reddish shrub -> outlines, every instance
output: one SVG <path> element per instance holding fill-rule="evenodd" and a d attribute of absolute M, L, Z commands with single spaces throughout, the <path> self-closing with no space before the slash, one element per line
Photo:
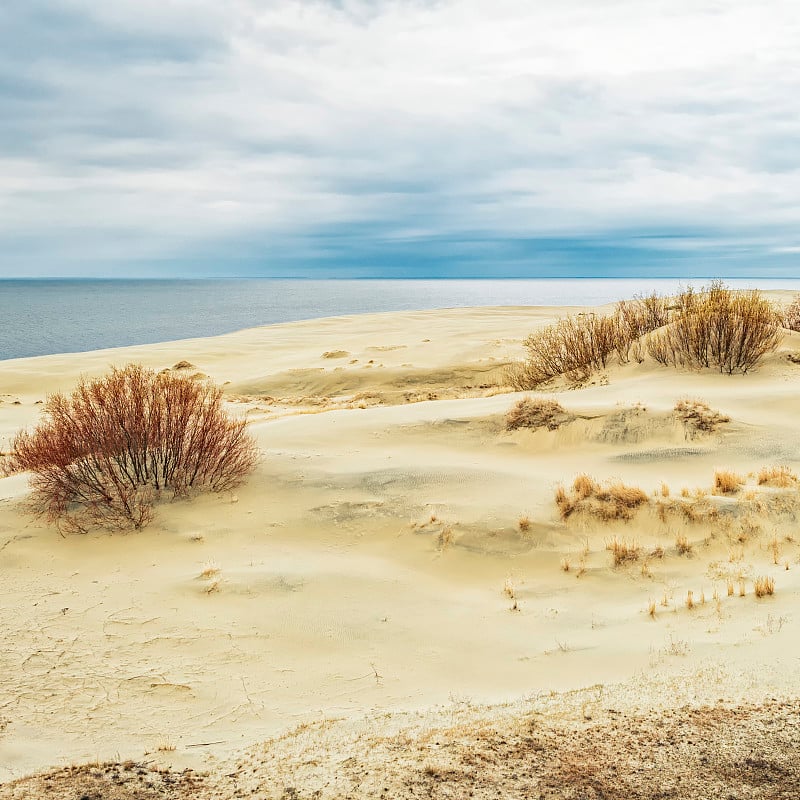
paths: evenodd
<path fill-rule="evenodd" d="M 56 394 L 47 399 L 44 419 L 32 432 L 22 431 L 15 438 L 8 465 L 11 470 L 32 472 L 33 508 L 66 530 L 84 531 L 95 525 L 114 528 L 143 527 L 151 519 L 154 500 L 163 490 L 180 497 L 200 488 L 219 492 L 237 486 L 256 464 L 257 452 L 255 442 L 245 430 L 245 420 L 233 420 L 222 410 L 222 390 L 209 382 L 201 382 L 167 372 L 157 373 L 137 365 L 130 365 L 95 380 L 82 379 L 70 396 Z"/>

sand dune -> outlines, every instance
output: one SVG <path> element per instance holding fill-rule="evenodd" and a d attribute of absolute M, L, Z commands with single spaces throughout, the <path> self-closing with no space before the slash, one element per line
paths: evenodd
<path fill-rule="evenodd" d="M 161 504 L 153 525 L 138 534 L 94 533 L 66 538 L 26 514 L 24 475 L 0 479 L 0 570 L 4 581 L 0 626 L 0 797 L 23 797 L 10 781 L 48 766 L 126 758 L 181 769 L 191 767 L 212 774 L 196 790 L 227 798 L 241 785 L 221 778 L 248 765 L 268 788 L 261 795 L 280 797 L 286 786 L 323 796 L 379 796 L 377 783 L 333 779 L 333 763 L 362 758 L 375 771 L 379 760 L 404 750 L 402 737 L 355 751 L 356 732 L 399 737 L 403 731 L 417 743 L 423 728 L 485 731 L 488 724 L 517 737 L 536 697 L 536 714 L 549 714 L 553 729 L 575 724 L 595 706 L 606 724 L 609 704 L 582 697 L 577 711 L 570 695 L 545 696 L 602 685 L 621 712 L 691 707 L 725 700 L 743 726 L 760 724 L 752 705 L 795 696 L 800 637 L 795 606 L 800 586 L 799 493 L 796 487 L 758 485 L 758 470 L 782 463 L 800 472 L 799 366 L 786 356 L 800 351 L 800 334 L 791 334 L 757 371 L 744 376 L 681 372 L 647 362 L 613 367 L 574 389 L 559 387 L 541 396 L 558 399 L 569 420 L 553 429 L 506 431 L 505 414 L 522 396 L 505 386 L 505 367 L 522 353 L 521 338 L 563 309 L 468 309 L 348 317 L 271 326 L 215 338 L 80 354 L 0 362 L 0 450 L 19 427 L 35 423 L 47 393 L 70 388 L 80 374 L 98 375 L 110 365 L 136 361 L 224 382 L 233 413 L 247 414 L 264 456 L 252 478 L 236 493 Z M 643 488 L 648 500 L 629 519 L 601 519 L 588 507 L 562 519 L 553 497 L 582 473 Z M 430 776 L 456 769 L 453 751 L 408 756 L 419 767 L 422 796 L 453 796 Z M 688 427 L 674 412 L 681 398 L 700 398 L 730 420 L 705 433 Z M 714 471 L 731 469 L 747 484 L 736 495 L 713 495 Z M 300 768 L 298 743 L 307 730 L 322 766 Z M 638 548 L 636 558 L 615 567 L 609 547 L 615 539 Z M 756 599 L 752 580 L 763 575 L 776 583 L 774 596 Z"/>

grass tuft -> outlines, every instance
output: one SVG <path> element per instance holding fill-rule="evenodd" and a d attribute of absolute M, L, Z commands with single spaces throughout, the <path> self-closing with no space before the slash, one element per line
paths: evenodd
<path fill-rule="evenodd" d="M 746 482 L 744 478 L 731 471 L 723 470 L 719 470 L 715 472 L 714 481 L 714 493 L 723 495 L 736 494 Z"/>
<path fill-rule="evenodd" d="M 754 591 L 757 598 L 773 595 L 775 590 L 774 578 L 762 576 L 754 579 Z"/>

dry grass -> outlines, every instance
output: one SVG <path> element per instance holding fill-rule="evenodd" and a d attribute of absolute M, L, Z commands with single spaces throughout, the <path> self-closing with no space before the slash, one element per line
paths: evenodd
<path fill-rule="evenodd" d="M 614 566 L 617 567 L 628 563 L 637 561 L 640 557 L 640 547 L 638 543 L 634 541 L 619 540 L 616 536 L 611 541 L 606 544 L 606 550 L 612 553 Z"/>
<path fill-rule="evenodd" d="M 199 575 L 199 578 L 204 579 L 209 579 L 218 575 L 222 571 L 215 561 L 210 561 L 205 563 Z"/>
<path fill-rule="evenodd" d="M 762 576 L 754 579 L 754 591 L 757 598 L 773 595 L 775 590 L 774 578 Z"/>
<path fill-rule="evenodd" d="M 452 545 L 454 541 L 454 533 L 453 528 L 449 525 L 444 525 L 437 535 L 437 546 L 440 551 L 444 551 Z"/>
<path fill-rule="evenodd" d="M 693 597 L 693 593 L 690 589 L 687 593 L 687 597 L 685 602 L 687 609 L 692 610 L 695 606 Z"/>
<path fill-rule="evenodd" d="M 656 619 L 656 603 L 653 599 L 648 602 L 648 614 L 652 619 Z"/>
<path fill-rule="evenodd" d="M 518 523 L 518 527 L 521 533 L 525 533 L 529 531 L 531 526 L 531 522 L 530 518 L 526 515 L 519 518 Z"/>
<path fill-rule="evenodd" d="M 763 467 L 758 474 L 758 484 L 779 488 L 792 488 L 798 484 L 798 477 L 788 466 Z"/>
<path fill-rule="evenodd" d="M 592 478 L 585 474 L 581 474 L 576 477 L 573 483 L 573 492 L 579 500 L 585 499 L 594 495 L 600 489 L 599 485 Z"/>
<path fill-rule="evenodd" d="M 535 399 L 526 397 L 519 401 L 507 412 L 505 425 L 507 430 L 514 430 L 522 428 L 535 429 L 545 428 L 551 431 L 556 430 L 562 425 L 569 423 L 575 419 L 574 415 L 570 414 L 557 402 L 553 400 Z"/>
<path fill-rule="evenodd" d="M 714 476 L 714 486 L 713 490 L 715 494 L 725 495 L 736 494 L 745 483 L 745 479 L 741 476 L 731 471 L 725 470 L 717 470 Z"/>
<path fill-rule="evenodd" d="M 563 521 L 578 511 L 585 512 L 604 521 L 632 519 L 638 509 L 649 502 L 648 496 L 642 489 L 616 481 L 601 485 L 585 474 L 580 474 L 575 478 L 570 493 L 562 485 L 556 488 L 555 501 Z"/>
<path fill-rule="evenodd" d="M 569 557 L 562 557 L 560 561 L 560 567 L 562 571 L 567 572 L 571 571 L 571 561 Z"/>
<path fill-rule="evenodd" d="M 711 408 L 704 400 L 686 398 L 677 402 L 674 408 L 675 417 L 682 423 L 687 433 L 693 437 L 701 433 L 712 433 L 722 424 L 729 422 L 730 418 Z"/>
<path fill-rule="evenodd" d="M 676 549 L 679 555 L 688 555 L 692 553 L 693 549 L 693 545 L 684 534 L 679 534 L 676 536 L 675 543 Z"/>

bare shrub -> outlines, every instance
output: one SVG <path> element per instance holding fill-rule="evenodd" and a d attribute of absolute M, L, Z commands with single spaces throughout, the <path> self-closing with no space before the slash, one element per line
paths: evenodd
<path fill-rule="evenodd" d="M 794 298 L 786 310 L 784 321 L 784 326 L 791 330 L 800 332 L 800 294 L 794 296 Z"/>
<path fill-rule="evenodd" d="M 736 494 L 744 484 L 744 478 L 731 471 L 723 470 L 719 470 L 715 472 L 714 481 L 714 494 Z"/>
<path fill-rule="evenodd" d="M 70 396 L 55 394 L 47 399 L 44 419 L 32 432 L 22 431 L 15 437 L 10 461 L 15 470 L 32 472 L 33 509 L 66 531 L 84 531 L 93 526 L 116 528 L 141 528 L 150 521 L 155 498 L 163 491 L 182 497 L 195 490 L 225 491 L 238 486 L 255 465 L 257 454 L 256 444 L 246 431 L 246 422 L 232 419 L 222 409 L 222 390 L 209 382 L 201 382 L 169 372 L 156 373 L 138 365 L 130 365 L 95 380 L 82 379 Z"/>
<path fill-rule="evenodd" d="M 585 379 L 592 371 L 605 368 L 610 358 L 615 354 L 620 364 L 629 362 L 633 344 L 643 335 L 668 322 L 667 301 L 654 295 L 619 302 L 611 315 L 603 315 L 590 312 L 564 318 L 528 336 L 523 343 L 527 350 L 527 358 L 511 370 L 508 379 L 511 385 L 518 390 L 533 389 L 557 376 L 563 375 L 573 379 Z M 640 361 L 643 357 L 643 349 L 637 348 L 633 356 Z"/>
<path fill-rule="evenodd" d="M 723 373 L 746 372 L 756 366 L 763 356 L 775 349 L 781 342 L 783 317 L 757 290 L 743 291 L 732 290 L 719 281 L 714 281 L 700 293 L 688 288 L 676 298 L 676 309 L 667 326 L 648 335 L 648 351 L 655 360 L 664 365 L 703 368 L 717 367 Z"/>
<path fill-rule="evenodd" d="M 529 428 L 533 429 L 546 428 L 551 431 L 558 429 L 561 425 L 571 422 L 576 418 L 570 414 L 557 402 L 552 400 L 534 399 L 525 397 L 510 409 L 506 416 L 506 430 L 513 430 L 524 428 Z"/>

